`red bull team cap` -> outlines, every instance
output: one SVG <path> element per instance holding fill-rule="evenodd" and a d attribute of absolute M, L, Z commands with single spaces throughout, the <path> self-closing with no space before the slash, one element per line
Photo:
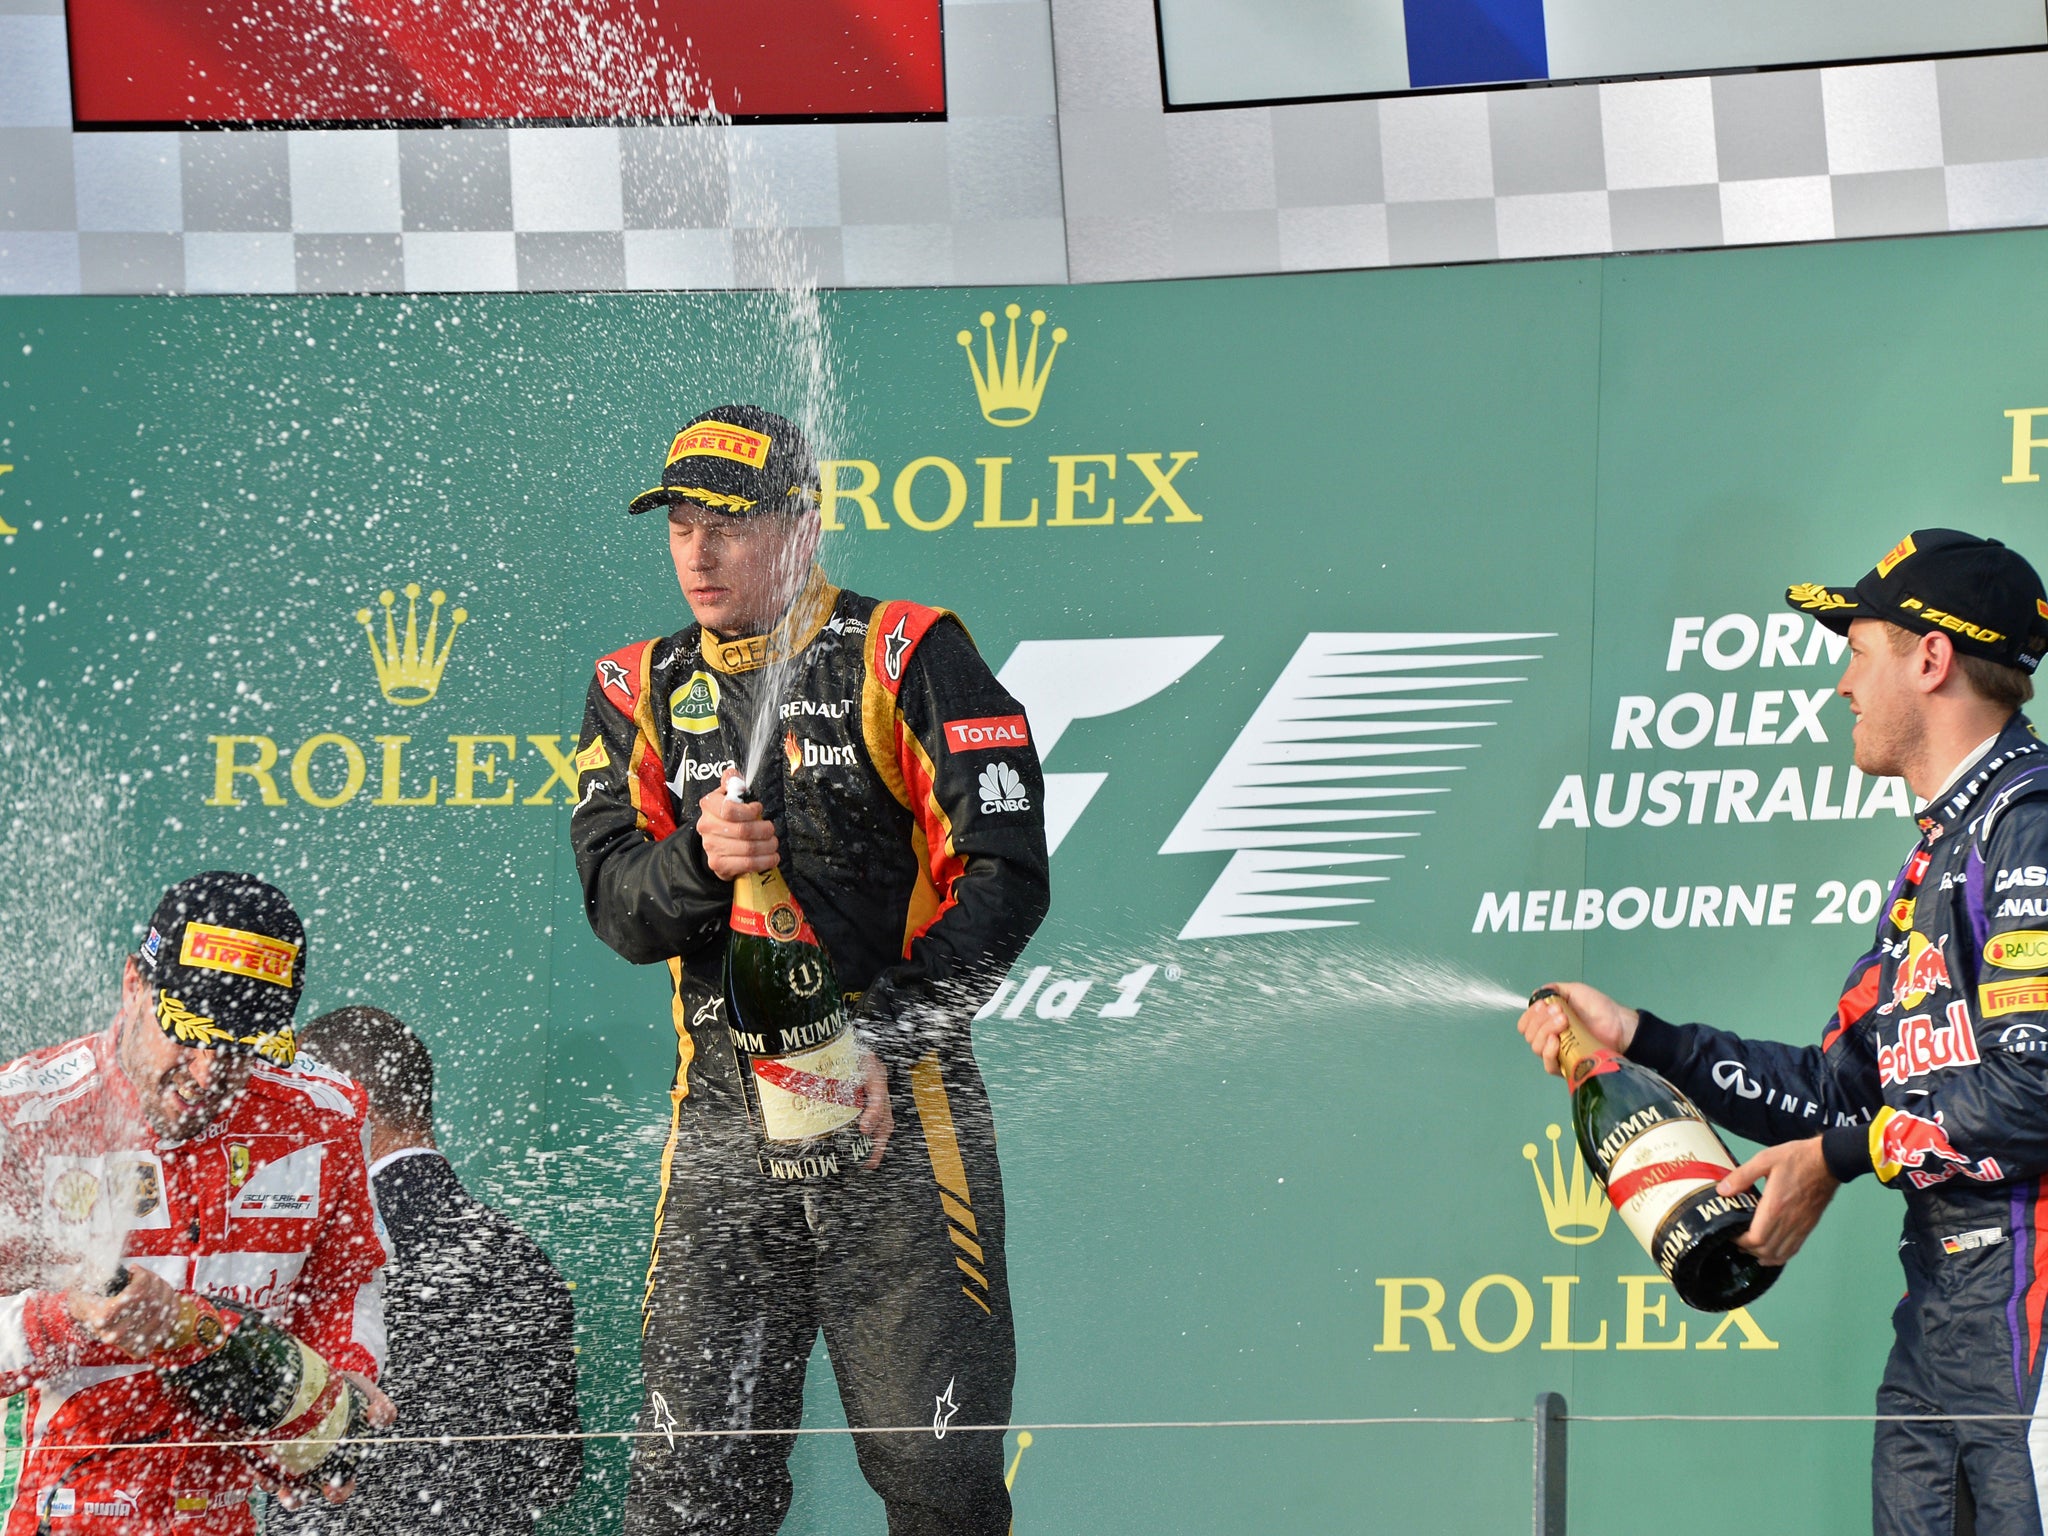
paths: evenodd
<path fill-rule="evenodd" d="M 1860 581 L 1847 588 L 1807 582 L 1788 588 L 1787 603 L 1836 633 L 1846 635 L 1852 621 L 1861 618 L 1879 619 L 1912 631 L 1947 633 L 1957 651 L 2033 673 L 2048 649 L 2048 592 L 2030 562 L 2003 543 L 1950 529 L 1918 529 L 1898 541 Z"/>

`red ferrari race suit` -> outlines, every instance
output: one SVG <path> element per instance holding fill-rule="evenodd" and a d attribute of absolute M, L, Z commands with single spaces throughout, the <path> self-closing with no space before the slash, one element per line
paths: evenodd
<path fill-rule="evenodd" d="M 258 1064 L 244 1093 L 194 1139 L 165 1143 L 149 1128 L 117 1057 L 111 1030 L 26 1055 L 0 1070 L 0 1143 L 7 1205 L 0 1222 L 0 1424 L 0 1508 L 7 1510 L 3 1536 L 176 1532 L 180 1536 L 244 1536 L 256 1528 L 248 1499 L 255 1471 L 236 1450 L 187 1446 L 224 1437 L 188 1412 L 147 1365 L 83 1335 L 65 1312 L 61 1258 L 83 1251 L 88 1235 L 127 1228 L 125 1265 L 150 1270 L 179 1291 L 250 1306 L 318 1351 L 333 1368 L 376 1376 L 385 1348 L 380 1279 L 386 1254 L 366 1172 L 363 1094 L 353 1081 L 303 1061 L 292 1069 Z M 149 1442 L 137 1449 L 92 1449 L 114 1443 Z"/>
<path fill-rule="evenodd" d="M 970 1046 L 969 1019 L 1017 957 L 1048 907 L 1042 778 L 1022 708 L 998 683 L 959 623 L 939 610 L 836 591 L 816 572 L 773 635 L 728 640 L 698 628 L 627 646 L 598 662 L 580 739 L 580 799 L 571 830 L 589 918 L 598 935 L 629 960 L 669 966 L 677 1058 L 644 1310 L 642 1430 L 794 1429 L 801 1419 L 805 1368 L 822 1329 L 849 1421 L 858 1426 L 918 1426 L 909 1434 L 856 1437 L 862 1471 L 886 1503 L 892 1536 L 1002 1536 L 1010 1523 L 1001 1431 L 1009 1412 L 1016 1357 L 1004 1259 L 1003 1202 L 989 1104 Z M 720 989 L 732 885 L 712 874 L 696 831 L 699 801 L 744 756 L 749 721 L 770 743 L 752 787 L 779 834 L 783 871 L 850 995 L 858 1034 L 888 1068 L 895 1129 L 879 1167 L 803 1182 L 772 1179 L 759 1165 Z M 628 1532 L 774 1533 L 790 1502 L 789 1435 L 641 1439 L 626 1507 Z"/>

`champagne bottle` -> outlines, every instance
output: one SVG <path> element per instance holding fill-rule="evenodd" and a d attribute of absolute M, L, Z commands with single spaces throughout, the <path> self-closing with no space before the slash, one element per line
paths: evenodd
<path fill-rule="evenodd" d="M 303 1341 L 264 1320 L 260 1313 L 220 1299 L 185 1296 L 177 1328 L 156 1361 L 157 1376 L 203 1418 L 230 1435 L 251 1439 L 248 1452 L 281 1483 L 302 1486 L 349 1481 L 364 1457 L 365 1448 L 348 1442 L 368 1432 L 366 1403 L 361 1393 Z M 117 1269 L 106 1290 L 114 1295 L 128 1283 L 126 1266 Z"/>
<path fill-rule="evenodd" d="M 1721 1312 L 1753 1302 L 1775 1282 L 1783 1267 L 1766 1265 L 1735 1244 L 1750 1226 L 1758 1201 L 1752 1191 L 1726 1196 L 1716 1193 L 1716 1183 L 1737 1165 L 1722 1140 L 1689 1099 L 1656 1072 L 1597 1045 L 1566 999 L 1552 987 L 1533 993 L 1531 1004 L 1548 999 L 1564 1014 L 1565 1026 L 1559 1042 L 1559 1064 L 1572 1095 L 1573 1123 L 1580 1151 L 1627 1225 L 1687 1305 L 1704 1312 Z"/>
<path fill-rule="evenodd" d="M 857 1128 L 861 1112 L 859 1050 L 830 959 L 811 928 L 779 868 L 735 879 L 724 980 L 727 1026 L 739 1058 L 747 1106 L 761 1139 L 757 1157 L 762 1171 L 775 1179 L 804 1180 L 835 1176 L 859 1165 L 872 1152 L 872 1140 Z"/>

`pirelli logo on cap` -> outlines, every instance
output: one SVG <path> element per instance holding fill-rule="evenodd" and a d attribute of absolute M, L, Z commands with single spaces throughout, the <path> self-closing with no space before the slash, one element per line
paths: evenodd
<path fill-rule="evenodd" d="M 1880 578 L 1889 576 L 1892 570 L 1905 559 L 1916 552 L 1916 547 L 1910 534 L 1903 538 L 1883 557 L 1877 563 L 1876 569 Z"/>
<path fill-rule="evenodd" d="M 665 465 L 671 465 L 681 459 L 696 456 L 716 456 L 736 461 L 758 469 L 765 465 L 773 441 L 766 435 L 727 423 L 705 422 L 685 429 L 673 440 Z"/>
<path fill-rule="evenodd" d="M 1987 983 L 1979 986 L 1980 1014 L 1986 1019 L 2022 1012 L 2048 1011 L 2048 976 Z"/>
<path fill-rule="evenodd" d="M 185 927 L 179 957 L 180 964 L 191 968 L 221 971 L 286 987 L 292 986 L 298 950 L 294 944 L 259 934 L 194 922 Z"/>

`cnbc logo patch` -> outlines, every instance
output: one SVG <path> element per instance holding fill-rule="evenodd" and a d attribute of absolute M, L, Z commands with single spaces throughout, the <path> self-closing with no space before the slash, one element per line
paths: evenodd
<path fill-rule="evenodd" d="M 2034 970 L 2048 967 L 2048 931 L 2034 930 L 2020 930 L 1992 936 L 1985 945 L 1984 956 L 1990 965 L 2009 970 Z"/>
<path fill-rule="evenodd" d="M 687 733 L 701 735 L 715 730 L 718 725 L 719 688 L 712 674 L 700 670 L 693 673 L 687 682 L 672 692 L 669 699 L 670 722 L 676 728 Z"/>
<path fill-rule="evenodd" d="M 986 814 L 1029 810 L 1030 802 L 1021 778 L 1007 762 L 998 762 L 987 767 L 978 778 L 977 786 L 981 799 L 981 811 Z"/>

